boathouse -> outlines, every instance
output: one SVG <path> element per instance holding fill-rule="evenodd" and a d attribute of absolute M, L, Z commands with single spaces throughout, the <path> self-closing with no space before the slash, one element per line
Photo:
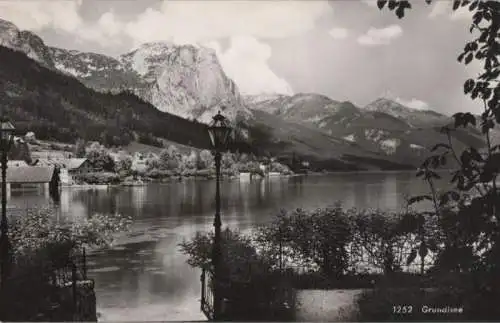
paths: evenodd
<path fill-rule="evenodd" d="M 59 189 L 59 173 L 56 167 L 52 166 L 20 166 L 14 167 L 7 168 L 6 180 L 7 192 L 7 196 L 10 196 L 12 191 L 19 192 L 27 192 L 43 194 L 48 197 Z M 2 180 L 0 177 L 0 184 Z"/>

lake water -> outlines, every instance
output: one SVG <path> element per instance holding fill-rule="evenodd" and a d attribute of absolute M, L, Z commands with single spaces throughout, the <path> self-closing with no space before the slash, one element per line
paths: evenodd
<path fill-rule="evenodd" d="M 196 231 L 211 231 L 215 206 L 215 181 L 187 180 L 165 184 L 153 184 L 143 187 L 116 188 L 89 190 L 64 189 L 61 195 L 60 212 L 76 217 L 85 217 L 98 212 L 118 212 L 133 216 L 133 224 L 130 231 L 120 236 L 112 248 L 95 252 L 89 259 L 90 277 L 95 279 L 98 307 L 102 321 L 126 321 L 205 320 L 199 308 L 200 288 L 200 271 L 187 266 L 185 256 L 179 252 L 177 244 L 194 235 Z M 301 176 L 248 181 L 233 180 L 223 181 L 221 189 L 223 226 L 245 230 L 256 224 L 268 222 L 280 209 L 311 208 L 330 206 L 340 200 L 345 207 L 374 208 L 397 210 L 404 206 L 406 194 L 414 195 L 429 192 L 426 184 L 410 172 L 389 172 L 385 173 L 351 173 Z M 9 207 L 21 208 L 47 203 L 42 197 L 14 196 L 9 200 Z"/>

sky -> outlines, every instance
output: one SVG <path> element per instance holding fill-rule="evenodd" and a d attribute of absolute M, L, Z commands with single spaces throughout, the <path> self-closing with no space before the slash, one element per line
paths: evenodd
<path fill-rule="evenodd" d="M 431 109 L 447 114 L 463 111 L 481 112 L 480 105 L 465 97 L 462 90 L 464 81 L 480 72 L 479 66 L 465 66 L 456 61 L 467 40 L 473 38 L 468 29 L 472 17 L 465 11 L 452 12 L 452 0 L 438 0 L 427 6 L 422 0 L 412 1 L 413 9 L 402 19 L 398 19 L 393 12 L 377 9 L 375 0 L 337 0 L 333 1 L 311 0 L 253 0 L 249 1 L 227 0 L 165 0 L 0 0 L 0 17 L 15 23 L 20 29 L 34 31 L 50 46 L 94 52 L 114 56 L 125 53 L 145 42 L 166 41 L 182 44 L 193 44 L 214 48 L 225 73 L 236 82 L 242 94 L 279 93 L 283 94 L 318 93 L 339 101 L 350 101 L 359 106 L 363 106 L 380 97 L 390 98 L 415 109 Z"/>

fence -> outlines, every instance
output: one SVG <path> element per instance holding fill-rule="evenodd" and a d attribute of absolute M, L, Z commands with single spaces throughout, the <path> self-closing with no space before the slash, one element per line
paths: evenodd
<path fill-rule="evenodd" d="M 213 288 L 214 276 L 212 271 L 204 268 L 203 267 L 201 277 L 201 310 L 209 320 L 213 320 L 214 316 L 214 299 Z"/>
<path fill-rule="evenodd" d="M 71 321 L 84 319 L 92 321 L 95 314 L 95 306 L 94 281 L 87 277 L 87 267 L 85 249 L 66 257 L 48 259 L 19 258 L 13 260 L 10 267 L 8 278 L 4 285 L 3 312 L 4 317 L 9 321 L 19 320 L 23 321 L 40 320 L 51 321 L 56 320 Z"/>

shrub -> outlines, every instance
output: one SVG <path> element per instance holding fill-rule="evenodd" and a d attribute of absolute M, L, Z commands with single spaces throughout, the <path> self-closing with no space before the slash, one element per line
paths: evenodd
<path fill-rule="evenodd" d="M 283 321 L 292 320 L 295 310 L 295 295 L 290 285 L 284 280 L 280 274 L 272 270 L 273 260 L 259 255 L 250 238 L 237 232 L 226 229 L 221 234 L 222 267 L 220 271 L 224 280 L 222 293 L 229 301 L 225 312 L 228 320 L 268 320 L 272 319 Z M 185 241 L 179 245 L 182 252 L 188 256 L 188 264 L 194 267 L 211 269 L 211 261 L 213 241 L 213 233 L 205 233 L 197 232 L 194 238 L 189 241 Z"/>
<path fill-rule="evenodd" d="M 93 172 L 91 173 L 80 174 L 76 176 L 75 175 L 75 179 L 80 182 L 83 182 L 89 184 L 115 184 L 120 183 L 121 179 L 120 180 L 120 175 L 116 173 L 104 172 Z"/>
<path fill-rule="evenodd" d="M 26 215 L 16 218 L 10 225 L 10 239 L 12 247 L 12 260 L 11 269 L 0 302 L 3 311 L 2 318 L 8 321 L 61 321 L 72 319 L 71 312 L 72 308 L 70 304 L 64 305 L 61 290 L 53 284 L 56 270 L 67 268 L 82 247 L 98 247 L 110 245 L 113 241 L 113 234 L 127 230 L 131 222 L 130 218 L 123 217 L 118 214 L 105 215 L 101 214 L 96 214 L 89 218 L 81 219 L 75 222 L 68 220 L 58 220 L 53 209 L 49 208 L 27 210 Z M 59 305 L 63 312 L 55 313 L 53 305 Z M 62 318 L 56 315 L 67 315 Z M 63 311 L 69 311 L 69 315 Z"/>

